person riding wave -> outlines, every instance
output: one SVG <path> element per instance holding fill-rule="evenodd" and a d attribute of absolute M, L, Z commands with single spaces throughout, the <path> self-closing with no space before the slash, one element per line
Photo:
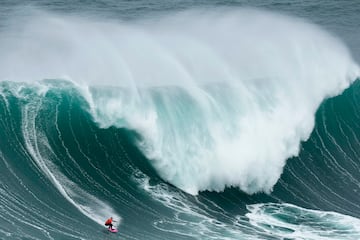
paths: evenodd
<path fill-rule="evenodd" d="M 108 226 L 109 230 L 113 230 L 113 224 L 112 223 L 117 221 L 113 220 L 113 219 L 111 216 L 110 218 L 106 220 L 105 225 L 106 226 Z"/>

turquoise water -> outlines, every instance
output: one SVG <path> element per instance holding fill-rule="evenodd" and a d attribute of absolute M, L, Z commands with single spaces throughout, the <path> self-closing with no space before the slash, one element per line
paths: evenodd
<path fill-rule="evenodd" d="M 360 5 L 355 2 L 299 2 L 173 1 L 169 2 L 85 1 L 65 2 L 35 1 L 29 4 L 19 1 L 1 2 L 0 69 L 0 239 L 331 239 L 360 239 L 359 174 L 359 85 L 357 11 Z M 102 223 L 111 215 L 116 219 L 119 233 L 109 234 Z"/>

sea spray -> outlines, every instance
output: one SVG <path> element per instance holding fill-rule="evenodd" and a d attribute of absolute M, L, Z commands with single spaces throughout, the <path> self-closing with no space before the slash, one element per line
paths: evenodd
<path fill-rule="evenodd" d="M 253 9 L 219 10 L 190 11 L 149 20 L 127 23 L 93 21 L 69 17 L 41 14 L 29 19 L 20 33 L 6 32 L 1 40 L 0 79 L 16 81 L 27 79 L 40 80 L 46 78 L 68 78 L 82 86 L 89 102 L 94 120 L 102 127 L 116 126 L 136 130 L 141 136 L 137 143 L 163 178 L 185 191 L 194 194 L 204 190 L 222 191 L 226 186 L 236 186 L 248 193 L 269 192 L 280 177 L 287 158 L 298 154 L 300 141 L 307 139 L 314 125 L 314 113 L 324 98 L 338 94 L 358 76 L 358 68 L 344 45 L 336 38 L 316 26 L 295 18 Z M 21 38 L 12 39 L 12 34 L 20 34 Z"/>

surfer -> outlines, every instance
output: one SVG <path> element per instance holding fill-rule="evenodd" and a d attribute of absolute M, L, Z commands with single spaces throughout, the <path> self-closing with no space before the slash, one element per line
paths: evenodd
<path fill-rule="evenodd" d="M 107 225 L 110 230 L 113 230 L 113 226 L 112 222 L 117 222 L 114 220 L 113 219 L 111 216 L 110 218 L 106 220 L 105 225 L 106 227 Z"/>

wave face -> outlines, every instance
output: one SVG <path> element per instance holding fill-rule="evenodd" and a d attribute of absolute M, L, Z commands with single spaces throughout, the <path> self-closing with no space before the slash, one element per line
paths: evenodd
<path fill-rule="evenodd" d="M 5 82 L 1 84 L 0 106 L 1 116 L 1 131 L 0 154 L 2 174 L 0 178 L 1 186 L 1 204 L 2 208 L 0 234 L 2 238 L 17 239 L 29 238 L 40 239 L 99 239 L 107 233 L 97 226 L 108 216 L 113 216 L 121 222 L 121 237 L 135 239 L 193 239 L 284 239 L 355 239 L 360 236 L 359 223 L 360 212 L 358 188 L 359 184 L 358 169 L 360 164 L 358 156 L 359 133 L 358 128 L 359 111 L 358 106 L 360 86 L 358 82 L 339 97 L 326 100 L 317 113 L 316 126 L 309 140 L 303 143 L 299 156 L 289 160 L 280 179 L 271 194 L 248 195 L 235 188 L 228 188 L 221 193 L 203 191 L 196 196 L 190 195 L 163 181 L 160 175 L 138 147 L 139 133 L 123 128 L 101 128 L 93 119 L 90 106 L 76 86 L 66 81 L 48 80 L 32 84 Z"/>
<path fill-rule="evenodd" d="M 121 228 L 120 237 L 131 239 L 354 239 L 360 238 L 359 176 L 358 139 L 359 99 L 358 68 L 347 48 L 335 37 L 316 26 L 295 18 L 252 9 L 235 10 L 222 9 L 218 11 L 189 11 L 146 21 L 121 22 L 79 19 L 40 12 L 30 16 L 22 27 L 11 21 L 0 39 L 0 130 L 0 192 L 1 198 L 0 237 L 12 239 L 100 239 L 108 232 L 97 229 L 108 216 L 116 217 Z"/>

